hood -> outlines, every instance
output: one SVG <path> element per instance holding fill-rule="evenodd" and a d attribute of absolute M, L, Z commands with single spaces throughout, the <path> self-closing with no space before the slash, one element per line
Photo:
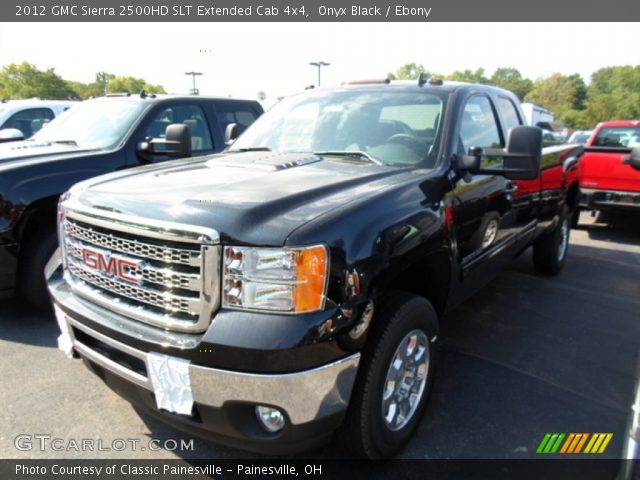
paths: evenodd
<path fill-rule="evenodd" d="M 47 142 L 38 142 L 30 140 L 0 143 L 0 166 L 4 166 L 12 161 L 17 161 L 34 160 L 38 161 L 43 160 L 56 160 L 62 157 L 67 157 L 70 155 L 80 155 L 93 150 L 87 149 L 83 149 L 73 145 Z"/>
<path fill-rule="evenodd" d="M 292 231 L 320 215 L 408 178 L 409 170 L 304 153 L 245 152 L 218 155 L 201 160 L 177 161 L 166 165 L 139 168 L 92 179 L 82 183 L 78 193 L 74 193 L 74 199 L 84 206 L 149 218 L 214 228 L 220 233 L 223 242 L 262 245 L 282 245 Z"/>

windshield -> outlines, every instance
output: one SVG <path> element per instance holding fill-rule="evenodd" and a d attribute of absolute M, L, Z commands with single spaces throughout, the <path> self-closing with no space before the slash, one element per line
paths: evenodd
<path fill-rule="evenodd" d="M 434 166 L 436 158 L 446 97 L 427 92 L 341 90 L 327 92 L 319 91 L 285 99 L 262 116 L 233 144 L 230 151 L 249 149 L 267 149 L 284 152 L 309 152 L 324 153 L 328 155 L 349 152 L 361 152 L 360 157 L 352 155 L 348 159 L 374 160 L 385 164 L 402 166 L 411 165 Z"/>
<path fill-rule="evenodd" d="M 620 148 L 631 148 L 636 146 L 640 146 L 640 127 L 603 127 L 598 133 L 593 143 L 594 146 Z"/>
<path fill-rule="evenodd" d="M 125 134 L 147 105 L 143 102 L 108 99 L 100 99 L 80 103 L 53 120 L 44 128 L 31 137 L 32 141 L 51 143 L 65 143 L 88 149 L 100 149 L 112 147 L 121 141 Z"/>

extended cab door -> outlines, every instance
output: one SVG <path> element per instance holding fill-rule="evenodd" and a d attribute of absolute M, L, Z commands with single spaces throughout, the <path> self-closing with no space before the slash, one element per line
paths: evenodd
<path fill-rule="evenodd" d="M 458 260 L 461 264 L 463 278 L 475 272 L 479 279 L 487 278 L 489 272 L 497 271 L 516 253 L 518 241 L 526 230 L 531 227 L 533 208 L 527 201 L 521 200 L 520 186 L 516 182 L 499 175 L 473 175 L 466 180 L 460 180 L 453 191 L 455 201 L 453 206 L 454 226 L 458 249 Z M 464 101 L 457 130 L 458 142 L 458 155 L 465 155 L 471 147 L 494 148 L 504 147 L 507 133 L 493 99 L 484 94 L 473 94 Z M 501 162 L 500 158 L 484 158 L 482 166 L 489 169 L 494 162 Z"/>

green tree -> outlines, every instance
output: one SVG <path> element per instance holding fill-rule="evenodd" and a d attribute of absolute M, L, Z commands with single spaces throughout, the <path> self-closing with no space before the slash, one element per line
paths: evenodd
<path fill-rule="evenodd" d="M 72 89 L 66 81 L 56 74 L 53 68 L 44 71 L 40 70 L 34 65 L 27 62 L 23 62 L 19 64 L 11 64 L 4 66 L 0 72 L 0 97 L 17 99 L 37 97 L 45 99 L 64 99 L 77 98 L 77 94 Z"/>
<path fill-rule="evenodd" d="M 572 110 L 583 111 L 587 93 L 587 89 L 584 81 L 578 74 L 566 75 L 555 73 L 546 78 L 542 78 L 535 81 L 532 88 L 525 98 L 526 101 L 537 103 L 551 110 L 561 119 L 565 112 Z"/>
<path fill-rule="evenodd" d="M 143 79 L 130 76 L 121 76 L 119 77 L 114 77 L 108 82 L 107 90 L 109 93 L 122 92 L 137 93 L 144 89 L 148 93 L 167 93 L 161 85 L 153 85 L 148 83 Z"/>
<path fill-rule="evenodd" d="M 640 65 L 633 66 L 627 65 L 623 66 L 607 67 L 598 70 L 592 75 L 590 84 L 587 90 L 587 97 L 584 114 L 585 120 L 589 127 L 595 126 L 598 122 L 615 119 L 634 119 L 640 117 Z"/>
<path fill-rule="evenodd" d="M 467 69 L 463 71 L 455 71 L 446 77 L 447 80 L 468 82 L 473 83 L 489 83 L 489 79 L 485 76 L 485 72 L 484 68 L 479 68 L 474 71 Z"/>
<path fill-rule="evenodd" d="M 115 75 L 109 73 L 103 72 L 97 72 L 95 76 L 95 82 L 94 80 L 95 89 L 99 91 L 98 95 L 103 95 L 107 93 L 109 84 L 115 77 Z"/>
<path fill-rule="evenodd" d="M 533 86 L 533 82 L 529 79 L 523 77 L 517 69 L 510 67 L 503 67 L 495 70 L 492 76 L 490 77 L 489 82 L 495 85 L 513 92 L 521 99 L 524 99 L 531 90 Z"/>
<path fill-rule="evenodd" d="M 395 73 L 392 72 L 388 73 L 387 78 L 394 80 L 410 80 L 417 79 L 421 72 L 427 72 L 422 64 L 408 63 L 401 66 L 397 69 Z"/>

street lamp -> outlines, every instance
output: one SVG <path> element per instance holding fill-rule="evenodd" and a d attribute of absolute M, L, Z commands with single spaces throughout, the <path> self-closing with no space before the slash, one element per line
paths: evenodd
<path fill-rule="evenodd" d="M 190 75 L 192 76 L 193 88 L 188 92 L 192 95 L 198 95 L 199 91 L 196 87 L 196 76 L 199 76 L 203 74 L 200 72 L 190 71 L 192 72 L 185 72 L 185 75 Z"/>
<path fill-rule="evenodd" d="M 310 62 L 309 65 L 314 66 L 316 66 L 318 70 L 318 87 L 320 87 L 321 81 L 321 68 L 324 66 L 328 66 L 331 64 L 330 63 L 322 61 L 318 61 L 320 62 Z"/>

